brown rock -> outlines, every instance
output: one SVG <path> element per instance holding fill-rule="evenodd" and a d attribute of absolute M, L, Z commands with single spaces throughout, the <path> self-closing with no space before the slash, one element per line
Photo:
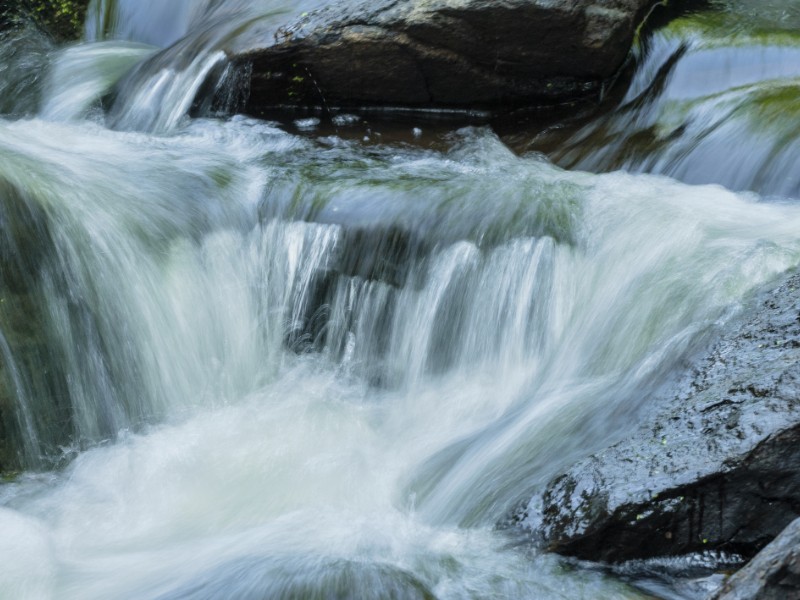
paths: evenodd
<path fill-rule="evenodd" d="M 651 0 L 381 0 L 358 5 L 337 5 L 318 11 L 279 31 L 274 40 L 250 39 L 231 49 L 234 62 L 251 68 L 251 91 L 245 112 L 257 115 L 276 109 L 290 107 L 331 109 L 385 108 L 498 112 L 522 106 L 551 106 L 579 99 L 597 97 L 626 61 L 636 30 L 655 1 Z"/>

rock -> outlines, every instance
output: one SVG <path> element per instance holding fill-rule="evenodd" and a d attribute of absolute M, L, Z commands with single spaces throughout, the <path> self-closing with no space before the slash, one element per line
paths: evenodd
<path fill-rule="evenodd" d="M 585 98 L 596 98 L 626 61 L 636 32 L 655 0 L 393 0 L 372 0 L 361 3 L 339 3 L 315 12 L 278 31 L 274 41 L 252 36 L 230 49 L 233 61 L 251 73 L 250 94 L 244 112 L 257 116 L 274 109 L 291 107 L 333 109 L 386 108 L 500 112 L 523 106 L 550 106 Z"/>
<path fill-rule="evenodd" d="M 796 519 L 772 542 L 767 546 L 744 568 L 729 578 L 714 600 L 796 600 L 800 598 L 800 519 Z"/>
<path fill-rule="evenodd" d="M 59 42 L 73 41 L 80 39 L 83 33 L 83 25 L 89 2 L 88 0 L 18 0 L 0 8 L 0 31 L 9 28 L 17 27 L 32 23 Z"/>
<path fill-rule="evenodd" d="M 168 596 L 186 598 L 203 594 L 207 597 L 287 598 L 292 599 L 336 598 L 340 600 L 359 600 L 365 598 L 382 598 L 396 600 L 435 600 L 435 594 L 415 574 L 392 565 L 351 560 L 329 560 L 321 563 L 311 571 L 300 569 L 289 561 L 282 562 L 272 557 L 243 557 L 224 562 L 201 574 L 197 581 L 187 582 L 172 591 Z"/>
<path fill-rule="evenodd" d="M 66 375 L 59 366 L 63 361 L 48 334 L 50 330 L 48 312 L 42 301 L 38 280 L 39 272 L 48 252 L 53 252 L 53 243 L 44 211 L 8 182 L 0 178 L 0 475 L 20 468 L 41 466 L 44 454 L 49 451 L 55 453 L 60 445 L 67 445 L 73 433 Z M 49 432 L 54 440 L 50 446 L 31 440 L 30 429 Z"/>
<path fill-rule="evenodd" d="M 33 25 L 20 24 L 5 29 L 0 22 L 0 114 L 4 118 L 16 118 L 35 115 L 39 110 L 41 102 L 41 89 L 47 74 L 54 46 L 49 36 Z"/>
<path fill-rule="evenodd" d="M 524 525 L 535 531 L 552 551 L 590 560 L 611 562 L 705 551 L 721 551 L 751 558 L 800 514 L 800 299 L 800 277 L 796 273 L 762 298 L 757 309 L 739 321 L 670 389 L 653 419 L 627 439 L 575 465 L 548 485 L 542 497 L 535 498 L 521 518 Z"/>

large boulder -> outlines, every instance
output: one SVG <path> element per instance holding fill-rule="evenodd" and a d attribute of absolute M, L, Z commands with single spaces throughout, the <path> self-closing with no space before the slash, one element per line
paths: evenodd
<path fill-rule="evenodd" d="M 520 518 L 555 552 L 591 560 L 610 562 L 714 550 L 751 558 L 800 514 L 800 292 L 800 276 L 794 274 L 762 299 L 757 309 L 727 332 L 670 392 L 658 413 L 631 437 L 578 463 L 548 485 L 543 495 L 533 501 Z"/>
<path fill-rule="evenodd" d="M 635 33 L 656 0 L 373 0 L 335 4 L 304 16 L 269 39 L 250 36 L 232 49 L 233 61 L 251 72 L 250 94 L 245 111 L 256 116 L 277 108 L 368 108 L 470 110 L 495 112 L 521 106 L 548 106 L 598 95 L 626 61 Z"/>

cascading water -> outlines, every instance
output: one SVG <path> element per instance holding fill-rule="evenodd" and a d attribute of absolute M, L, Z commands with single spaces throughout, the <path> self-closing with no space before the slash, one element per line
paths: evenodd
<path fill-rule="evenodd" d="M 516 156 L 487 128 L 463 129 L 442 141 L 445 150 L 363 144 L 336 136 L 298 137 L 270 124 L 240 117 L 221 119 L 185 117 L 202 77 L 195 68 L 227 41 L 298 7 L 269 2 L 182 4 L 155 39 L 140 36 L 155 30 L 135 2 L 97 2 L 90 12 L 89 39 L 111 38 L 48 55 L 48 77 L 14 84 L 42 102 L 37 118 L 0 118 L 0 467 L 22 471 L 0 487 L 0 598 L 638 598 L 638 591 L 597 571 L 572 569 L 496 528 L 513 506 L 560 468 L 624 434 L 682 359 L 737 311 L 752 290 L 800 262 L 800 206 L 644 174 L 568 172 L 538 155 Z M 96 101 L 116 85 L 116 99 L 107 111 Z M 218 27 L 214 10 L 239 18 Z M 151 93 L 159 77 L 171 93 Z M 795 189 L 777 181 L 768 193 Z M 159 53 L 142 42 L 171 47 Z"/>
<path fill-rule="evenodd" d="M 749 190 L 773 197 L 800 196 L 800 133 L 798 115 L 800 92 L 800 6 L 793 0 L 712 0 L 716 10 L 678 18 L 647 41 L 642 64 L 621 106 L 605 117 L 580 128 L 565 140 L 561 131 L 551 139 L 546 135 L 530 144 L 532 148 L 552 149 L 551 157 L 564 167 L 602 171 L 618 169 L 665 174 L 690 183 L 718 183 L 734 190 Z"/>

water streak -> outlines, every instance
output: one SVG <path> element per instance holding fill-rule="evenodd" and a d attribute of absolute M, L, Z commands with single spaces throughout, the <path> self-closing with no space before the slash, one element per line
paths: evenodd
<path fill-rule="evenodd" d="M 605 117 L 581 127 L 566 137 L 559 131 L 550 142 L 546 137 L 531 144 L 532 148 L 557 144 L 550 153 L 554 160 L 566 167 L 602 171 L 618 169 L 666 174 L 690 183 L 717 183 L 735 190 L 749 190 L 770 196 L 800 198 L 800 172 L 798 139 L 800 135 L 796 110 L 800 96 L 800 39 L 791 24 L 797 23 L 797 6 L 784 0 L 774 0 L 763 7 L 749 0 L 724 0 L 722 10 L 679 19 L 647 41 L 642 65 L 620 106 Z M 750 20 L 741 16 L 750 10 L 757 12 Z"/>
<path fill-rule="evenodd" d="M 566 461 L 618 435 L 643 407 L 642 401 L 682 355 L 750 289 L 800 260 L 797 208 L 759 203 L 716 188 L 694 188 L 657 178 L 617 174 L 602 176 L 563 172 L 540 160 L 515 158 L 486 130 L 468 130 L 446 155 L 414 150 L 364 154 L 356 145 L 321 146 L 241 118 L 226 123 L 195 121 L 182 135 L 160 138 L 30 120 L 0 127 L 1 177 L 44 211 L 53 237 L 34 284 L 48 305 L 50 342 L 64 355 L 72 424 L 58 435 L 82 451 L 63 475 L 27 478 L 5 487 L 3 504 L 37 522 L 55 555 L 51 591 L 57 597 L 164 596 L 211 593 L 204 569 L 242 594 L 278 595 L 339 585 L 356 596 L 361 584 L 398 586 L 406 595 L 559 595 L 547 556 L 535 562 L 506 549 L 492 525 L 534 484 Z M 592 592 L 613 597 L 615 584 L 598 580 Z M 421 230 L 429 244 L 410 243 Z M 363 221 L 338 218 L 355 210 Z M 51 411 L 40 397 L 35 411 Z M 44 444 L 28 459 L 37 464 Z"/>
<path fill-rule="evenodd" d="M 0 598 L 394 597 L 399 598 L 640 598 L 639 593 L 602 572 L 564 567 L 558 558 L 536 551 L 496 526 L 516 504 L 568 463 L 622 436 L 653 406 L 654 391 L 740 309 L 753 291 L 800 263 L 800 206 L 710 185 L 688 185 L 666 177 L 622 172 L 599 174 L 562 170 L 538 154 L 516 156 L 487 128 L 465 128 L 443 139 L 438 150 L 292 135 L 269 123 L 243 118 L 190 118 L 202 86 L 225 86 L 225 46 L 320 2 L 236 2 L 165 3 L 93 1 L 87 43 L 45 54 L 37 44 L 23 57 L 0 43 L 0 91 L 9 89 L 37 107 L 0 103 L 0 257 L 0 468 L 24 471 L 0 487 Z M 690 30 L 656 37 L 620 110 L 588 128 L 573 131 L 558 160 L 603 169 L 619 165 L 796 198 L 794 151 L 800 135 L 769 101 L 795 98 L 797 49 L 789 29 L 765 44 L 740 31 L 741 46 Z M 746 132 L 769 157 L 737 172 L 699 159 Z M 634 137 L 655 128 L 656 149 L 640 154 Z M 19 75 L 33 63 L 48 65 L 46 81 Z M 698 159 L 706 179 L 690 169 Z M 707 66 L 717 75 L 697 78 Z"/>

